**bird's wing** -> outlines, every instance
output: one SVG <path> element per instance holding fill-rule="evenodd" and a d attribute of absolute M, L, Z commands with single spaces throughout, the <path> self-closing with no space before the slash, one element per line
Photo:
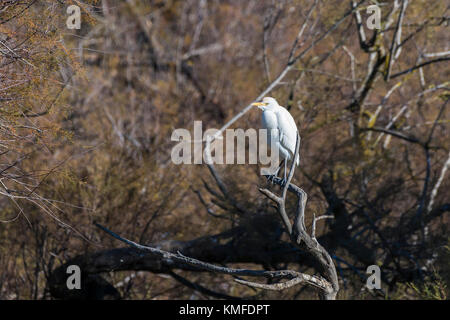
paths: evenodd
<path fill-rule="evenodd" d="M 288 149 L 292 157 L 295 151 L 296 140 L 297 136 L 297 127 L 295 121 L 289 112 L 285 108 L 280 106 L 279 110 L 276 113 L 278 121 L 278 127 L 280 135 L 280 143 L 284 148 Z M 297 157 L 296 161 L 299 165 L 299 158 Z"/>
<path fill-rule="evenodd" d="M 267 141 L 270 146 L 271 140 L 271 136 L 273 136 L 275 140 L 279 140 L 278 119 L 275 113 L 269 110 L 263 112 L 262 119 L 262 124 L 263 128 L 268 130 L 267 133 Z"/>

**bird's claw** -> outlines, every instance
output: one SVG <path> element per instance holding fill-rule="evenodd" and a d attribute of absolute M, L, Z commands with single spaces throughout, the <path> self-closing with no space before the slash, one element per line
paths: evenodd
<path fill-rule="evenodd" d="M 276 184 L 275 181 L 276 178 L 279 178 L 275 175 L 268 175 L 266 176 L 265 176 L 267 180 L 267 181 L 271 182 L 272 185 Z M 287 179 L 281 178 L 280 182 L 279 184 L 282 189 L 287 183 Z"/>
<path fill-rule="evenodd" d="M 274 180 L 276 176 L 274 175 L 268 175 L 266 176 L 267 180 L 268 181 L 272 183 L 272 185 L 274 184 Z"/>

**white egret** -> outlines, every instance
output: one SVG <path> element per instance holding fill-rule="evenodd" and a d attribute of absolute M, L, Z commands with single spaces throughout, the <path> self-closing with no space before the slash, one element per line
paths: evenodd
<path fill-rule="evenodd" d="M 286 175 L 287 161 L 292 160 L 294 156 L 298 129 L 297 128 L 295 121 L 289 112 L 284 107 L 280 106 L 274 98 L 270 97 L 266 97 L 260 102 L 256 102 L 251 105 L 256 106 L 263 111 L 262 116 L 262 125 L 264 129 L 267 129 L 267 141 L 272 150 L 274 148 L 278 149 L 278 153 L 283 160 L 275 173 L 272 177 L 277 175 L 284 161 L 284 176 L 283 183 L 286 183 Z M 298 154 L 295 160 L 297 167 L 299 164 L 299 156 Z M 273 146 L 271 142 L 273 138 L 274 144 Z"/>

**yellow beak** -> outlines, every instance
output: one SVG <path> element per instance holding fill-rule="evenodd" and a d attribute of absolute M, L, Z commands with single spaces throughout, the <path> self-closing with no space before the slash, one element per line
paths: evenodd
<path fill-rule="evenodd" d="M 256 102 L 251 104 L 253 106 L 258 106 L 256 107 L 260 106 L 264 106 L 267 104 L 265 103 L 260 102 Z"/>

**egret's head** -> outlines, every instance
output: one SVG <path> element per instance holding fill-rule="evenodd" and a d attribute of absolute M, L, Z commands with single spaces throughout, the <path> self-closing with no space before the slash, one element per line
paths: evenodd
<path fill-rule="evenodd" d="M 264 97 L 262 101 L 263 102 L 258 102 L 252 103 L 252 106 L 256 106 L 263 111 L 275 108 L 279 106 L 278 102 L 273 98 L 271 97 Z"/>

